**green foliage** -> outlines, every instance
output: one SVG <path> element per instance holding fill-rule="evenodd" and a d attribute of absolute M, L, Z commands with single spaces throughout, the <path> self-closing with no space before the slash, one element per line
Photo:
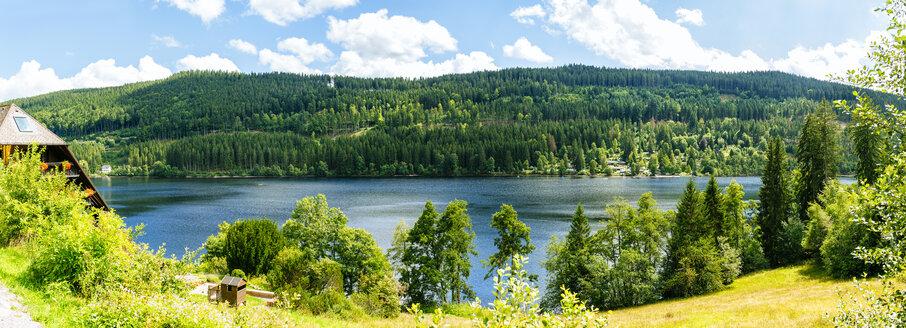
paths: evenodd
<path fill-rule="evenodd" d="M 145 294 L 126 291 L 122 291 L 91 300 L 85 307 L 78 310 L 74 315 L 75 325 L 83 327 L 225 327 L 284 327 L 292 323 L 274 310 L 248 307 L 230 308 L 224 303 L 214 304 L 197 302 L 169 294 Z"/>
<path fill-rule="evenodd" d="M 765 157 L 757 139 L 767 132 L 794 145 L 805 116 L 822 99 L 852 99 L 851 87 L 777 72 L 727 73 L 615 69 L 574 65 L 540 69 L 516 68 L 415 80 L 314 76 L 281 73 L 245 74 L 214 72 L 182 72 L 163 80 L 109 88 L 64 91 L 13 101 L 64 138 L 103 143 L 109 152 L 96 159 L 100 147 L 76 151 L 92 171 L 104 160 L 115 166 L 116 175 L 388 175 L 403 174 L 444 175 L 500 173 L 522 174 L 524 169 L 534 165 L 536 174 L 588 168 L 589 153 L 602 148 L 628 162 L 635 176 L 650 158 L 658 162 L 649 171 L 671 174 L 688 169 L 691 174 L 758 175 Z M 850 173 L 856 159 L 851 151 L 842 159 L 841 172 Z M 894 97 L 864 89 L 882 103 L 901 103 Z M 537 151 L 546 155 L 547 165 L 537 162 Z M 557 151 L 570 147 L 567 157 Z"/>
<path fill-rule="evenodd" d="M 362 291 L 353 294 L 349 297 L 353 302 L 365 310 L 369 315 L 387 318 L 397 317 L 400 312 L 400 306 L 401 302 L 399 285 L 391 273 L 386 273 L 382 275 L 372 273 L 364 275 L 360 279 L 360 283 L 364 286 Z"/>
<path fill-rule="evenodd" d="M 405 220 L 401 220 L 397 224 L 394 229 L 391 245 L 387 250 L 387 254 L 386 256 L 392 267 L 393 271 L 399 274 L 408 271 L 408 266 L 402 261 L 406 253 L 411 246 L 411 242 L 409 240 L 409 235 L 412 228 L 406 224 Z"/>
<path fill-rule="evenodd" d="M 441 233 L 437 236 L 440 250 L 441 269 L 443 273 L 443 281 L 442 286 L 449 288 L 452 302 L 461 303 L 464 297 L 471 298 L 474 293 L 466 281 L 470 275 L 471 263 L 469 257 L 478 253 L 474 249 L 474 239 L 475 235 L 472 229 L 471 220 L 466 211 L 467 202 L 460 200 L 453 200 L 445 209 L 437 223 L 437 231 Z"/>
<path fill-rule="evenodd" d="M 676 269 L 665 282 L 665 294 L 676 297 L 682 297 L 702 294 L 722 289 L 726 276 L 724 272 L 725 268 L 723 256 L 709 239 L 701 239 L 694 243 L 680 247 L 676 253 L 678 259 Z"/>
<path fill-rule="evenodd" d="M 580 203 L 575 210 L 569 232 L 563 241 L 553 235 L 547 247 L 547 259 L 543 264 L 548 274 L 547 289 L 541 305 L 547 309 L 554 309 L 560 304 L 560 287 L 577 292 L 590 291 L 591 255 L 588 248 L 588 240 L 591 236 L 588 219 Z M 589 294 L 580 296 L 584 299 L 590 299 Z"/>
<path fill-rule="evenodd" d="M 759 191 L 758 223 L 761 229 L 761 242 L 765 256 L 773 268 L 789 261 L 784 255 L 784 249 L 782 245 L 782 237 L 783 225 L 792 214 L 789 180 L 787 173 L 786 156 L 782 148 L 782 141 L 776 137 L 769 145 L 767 160 L 762 175 L 762 185 Z"/>
<path fill-rule="evenodd" d="M 474 232 L 472 231 L 471 220 L 466 211 L 467 202 L 454 199 L 446 208 L 442 214 L 437 213 L 432 203 L 428 201 L 423 212 L 410 231 L 407 239 L 410 244 L 402 256 L 402 262 L 405 269 L 401 275 L 401 282 L 405 285 L 409 304 L 429 304 L 434 305 L 451 301 L 457 303 L 472 296 L 473 292 L 466 281 L 470 274 L 471 265 L 469 257 L 478 253 L 474 251 Z"/>
<path fill-rule="evenodd" d="M 821 247 L 824 242 L 832 223 L 831 224 L 831 219 L 818 203 L 813 203 L 809 208 L 808 215 L 811 219 L 807 226 L 808 226 L 805 239 L 802 242 L 802 248 L 810 254 L 816 253 Z M 822 257 L 818 257 L 819 261 Z"/>
<path fill-rule="evenodd" d="M 405 249 L 402 258 L 404 271 L 401 272 L 401 282 L 406 288 L 407 300 L 409 304 L 425 304 L 434 305 L 441 296 L 440 288 L 442 272 L 439 259 L 437 255 L 440 250 L 436 236 L 439 232 L 437 230 L 437 223 L 439 216 L 432 203 L 428 200 L 422 213 L 416 221 L 406 237 L 410 246 Z"/>
<path fill-rule="evenodd" d="M 228 227 L 223 245 L 223 250 L 227 265 L 230 270 L 238 269 L 253 276 L 265 274 L 270 270 L 272 261 L 286 244 L 275 221 L 265 218 L 261 219 L 248 219 L 235 221 Z"/>
<path fill-rule="evenodd" d="M 540 291 L 533 285 L 531 277 L 522 268 L 528 260 L 523 256 L 516 254 L 510 262 L 512 266 L 508 265 L 497 270 L 497 274 L 494 278 L 496 297 L 490 309 L 490 315 L 482 315 L 479 299 L 473 305 L 472 322 L 478 327 L 484 328 L 523 327 L 607 327 L 607 317 L 599 315 L 593 307 L 587 307 L 584 302 L 579 301 L 575 294 L 564 288 L 561 297 L 560 309 L 563 315 L 553 316 L 548 313 L 542 314 L 538 303 Z"/>
<path fill-rule="evenodd" d="M 799 219 L 804 222 L 809 222 L 808 209 L 811 204 L 818 201 L 818 197 L 825 187 L 827 183 L 837 175 L 837 162 L 839 158 L 838 133 L 839 125 L 829 103 L 823 101 L 815 112 L 809 114 L 803 124 L 797 149 L 796 157 L 801 175 L 796 185 L 796 196 L 799 212 Z"/>
<path fill-rule="evenodd" d="M 370 234 L 363 230 L 346 226 L 348 220 L 340 210 L 329 206 L 324 195 L 319 195 L 315 197 L 306 197 L 299 201 L 289 220 L 282 226 L 282 233 L 290 245 L 311 253 L 315 259 L 330 259 L 342 265 L 343 279 L 343 288 L 347 294 L 351 294 L 363 288 L 358 280 L 361 276 L 369 274 L 383 274 L 390 271 L 390 265 L 380 249 Z"/>
<path fill-rule="evenodd" d="M 871 185 L 877 181 L 882 165 L 886 162 L 887 150 L 886 140 L 876 131 L 870 126 L 871 122 L 864 119 L 858 116 L 855 116 L 849 131 L 858 160 L 856 168 L 856 178 L 863 183 Z M 861 102 L 860 104 L 866 111 L 873 112 L 878 111 L 878 107 L 873 102 L 870 98 L 860 98 Z"/>
<path fill-rule="evenodd" d="M 534 250 L 535 246 L 531 244 L 530 231 L 531 229 L 518 220 L 517 213 L 512 206 L 503 204 L 499 212 L 493 214 L 490 225 L 498 231 L 498 237 L 495 237 L 494 243 L 498 250 L 497 253 L 490 255 L 488 259 L 482 261 L 485 267 L 490 267 L 489 272 L 485 275 L 485 279 L 489 278 L 493 273 L 507 265 L 517 254 L 526 256 Z M 516 264 L 510 263 L 511 267 Z"/>

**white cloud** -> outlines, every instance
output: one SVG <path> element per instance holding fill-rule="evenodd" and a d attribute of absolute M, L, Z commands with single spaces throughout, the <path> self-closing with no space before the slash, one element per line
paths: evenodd
<path fill-rule="evenodd" d="M 533 25 L 535 22 L 534 18 L 543 18 L 546 14 L 544 10 L 539 3 L 535 5 L 530 7 L 520 7 L 510 13 L 510 16 L 516 19 L 520 23 Z"/>
<path fill-rule="evenodd" d="M 156 2 L 166 2 L 173 6 L 174 6 L 193 15 L 200 17 L 204 23 L 208 23 L 215 18 L 222 14 L 225 10 L 225 0 L 156 0 Z"/>
<path fill-rule="evenodd" d="M 179 47 L 181 46 L 181 43 L 176 40 L 173 36 L 159 36 L 155 34 L 152 34 L 152 38 L 156 41 L 161 43 L 162 44 L 166 47 L 170 48 Z"/>
<path fill-rule="evenodd" d="M 365 57 L 383 57 L 392 58 L 404 61 L 415 61 L 427 56 L 426 49 L 436 53 L 455 51 L 457 47 L 457 40 L 450 35 L 448 30 L 433 20 L 426 23 L 419 21 L 412 17 L 400 16 L 388 17 L 386 8 L 374 13 L 363 13 L 357 18 L 343 21 L 332 17 L 328 19 L 329 26 L 326 37 L 331 41 L 339 43 L 345 48 L 356 52 Z"/>
<path fill-rule="evenodd" d="M 177 66 L 179 71 L 195 70 L 212 71 L 239 72 L 239 68 L 229 59 L 221 57 L 216 53 L 211 53 L 210 55 L 202 57 L 197 57 L 193 55 L 189 55 L 179 60 Z"/>
<path fill-rule="evenodd" d="M 704 21 L 702 11 L 699 9 L 695 9 L 691 10 L 683 8 L 678 8 L 675 13 L 677 17 L 677 21 L 676 22 L 680 24 L 685 23 L 689 23 L 693 25 L 700 26 L 704 26 Z"/>
<path fill-rule="evenodd" d="M 681 9 L 676 12 L 679 19 L 675 22 L 660 18 L 652 9 L 639 0 L 600 0 L 592 6 L 587 0 L 544 0 L 547 14 L 544 27 L 553 35 L 564 35 L 581 44 L 598 55 L 609 57 L 626 66 L 635 67 L 690 69 L 733 72 L 737 71 L 776 70 L 823 79 L 829 74 L 838 74 L 864 64 L 868 44 L 882 33 L 874 31 L 864 41 L 848 40 L 836 45 L 829 43 L 821 47 L 810 49 L 800 46 L 790 51 L 784 59 L 763 59 L 751 50 L 743 50 L 737 56 L 720 49 L 702 47 L 681 23 L 704 24 L 699 11 Z"/>
<path fill-rule="evenodd" d="M 300 19 L 307 19 L 332 9 L 340 9 L 356 5 L 359 0 L 249 0 L 250 13 L 262 16 L 266 20 L 272 23 L 283 26 Z"/>
<path fill-rule="evenodd" d="M 270 67 L 271 71 L 289 72 L 303 74 L 323 74 L 320 70 L 314 69 L 307 66 L 316 61 L 329 61 L 334 55 L 323 43 L 311 43 L 307 40 L 303 38 L 289 38 L 281 41 L 277 45 L 277 50 L 284 52 L 288 52 L 291 54 L 280 53 L 267 49 L 262 49 L 259 53 L 259 62 Z"/>
<path fill-rule="evenodd" d="M 117 66 L 114 59 L 100 60 L 88 65 L 75 75 L 68 78 L 59 78 L 51 67 L 42 69 L 40 63 L 33 61 L 23 62 L 18 73 L 9 78 L 0 78 L 0 100 L 7 100 L 22 97 L 26 97 L 56 91 L 78 88 L 101 87 L 107 87 L 142 81 L 155 80 L 165 78 L 173 74 L 170 70 L 158 64 L 149 56 L 145 56 L 139 62 L 138 68 L 131 65 L 125 67 Z"/>
<path fill-rule="evenodd" d="M 821 79 L 826 79 L 828 74 L 841 74 L 850 69 L 855 69 L 865 64 L 866 58 L 871 42 L 880 40 L 882 32 L 873 30 L 863 41 L 849 39 L 837 45 L 829 43 L 817 48 L 809 49 L 799 46 L 789 51 L 786 58 L 773 61 L 773 67 L 778 70 Z"/>
<path fill-rule="evenodd" d="M 358 53 L 351 51 L 344 51 L 340 56 L 339 61 L 332 67 L 332 71 L 337 74 L 355 76 L 380 77 L 426 77 L 457 73 L 467 73 L 476 71 L 495 70 L 500 69 L 493 63 L 493 59 L 484 52 L 476 51 L 472 52 L 468 55 L 458 54 L 452 59 L 438 63 L 418 61 L 403 61 L 393 58 L 362 58 Z"/>
<path fill-rule="evenodd" d="M 402 16 L 389 16 L 386 8 L 374 13 L 363 13 L 357 19 L 341 20 L 329 17 L 327 36 L 330 41 L 338 43 L 345 49 L 340 55 L 338 62 L 332 68 L 332 72 L 343 75 L 388 77 L 392 76 L 417 77 L 469 72 L 479 70 L 494 70 L 499 68 L 493 64 L 493 59 L 484 52 L 472 52 L 467 55 L 459 53 L 451 59 L 437 63 L 425 60 L 429 53 L 440 54 L 457 50 L 457 40 L 452 37 L 446 28 L 434 21 L 422 22 L 412 17 Z"/>
<path fill-rule="evenodd" d="M 239 39 L 234 39 L 229 41 L 228 46 L 231 48 L 241 52 L 249 54 L 253 54 L 253 55 L 258 53 L 257 47 L 253 44 Z"/>
<path fill-rule="evenodd" d="M 533 44 L 524 37 L 520 37 L 513 45 L 504 45 L 503 52 L 505 56 L 522 59 L 537 63 L 548 63 L 553 62 L 553 58 L 547 54 L 543 52 L 541 48 Z"/>
<path fill-rule="evenodd" d="M 321 71 L 307 67 L 308 64 L 298 57 L 291 55 L 281 54 L 268 49 L 262 49 L 259 53 L 259 60 L 261 63 L 269 66 L 271 71 L 295 73 L 300 74 L 321 74 Z"/>
<path fill-rule="evenodd" d="M 326 61 L 332 58 L 333 54 L 324 44 L 316 43 L 310 44 L 305 38 L 288 38 L 278 43 L 277 48 L 282 51 L 291 52 L 301 59 L 303 62 L 310 63 L 316 60 Z"/>

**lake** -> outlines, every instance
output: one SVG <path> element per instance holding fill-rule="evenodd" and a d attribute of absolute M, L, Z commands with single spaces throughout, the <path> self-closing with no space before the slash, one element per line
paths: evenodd
<path fill-rule="evenodd" d="M 603 216 L 605 205 L 622 196 L 633 203 L 645 192 L 652 191 L 661 209 L 674 209 L 688 178 L 631 178 L 619 177 L 597 178 L 522 177 L 440 178 L 220 178 L 216 179 L 188 178 L 177 179 L 100 177 L 93 180 L 100 193 L 130 227 L 143 223 L 145 234 L 136 241 L 149 244 L 152 250 L 165 243 L 168 253 L 182 256 L 184 248 L 195 249 L 201 247 L 207 237 L 218 232 L 219 222 L 245 218 L 271 218 L 281 224 L 287 220 L 299 199 L 320 194 L 326 195 L 329 204 L 342 210 L 349 219 L 350 226 L 364 229 L 372 234 L 381 248 L 386 249 L 391 243 L 393 229 L 400 220 L 404 220 L 411 226 L 420 214 L 427 200 L 432 200 L 440 213 L 452 199 L 466 200 L 476 236 L 475 243 L 479 255 L 471 260 L 473 265 L 470 283 L 483 301 L 493 301 L 493 281 L 482 279 L 487 270 L 478 262 L 497 251 L 493 243 L 496 231 L 489 226 L 491 216 L 504 204 L 511 204 L 518 213 L 518 217 L 531 228 L 531 238 L 537 249 L 529 257 L 528 271 L 545 277 L 541 263 L 545 255 L 545 247 L 552 235 L 563 236 L 568 232 L 570 220 L 577 204 L 581 202 L 593 223 L 593 230 L 600 226 L 596 219 Z M 722 188 L 735 180 L 744 187 L 745 199 L 755 199 L 760 185 L 760 177 L 717 178 Z M 705 188 L 708 177 L 693 178 L 700 188 Z"/>

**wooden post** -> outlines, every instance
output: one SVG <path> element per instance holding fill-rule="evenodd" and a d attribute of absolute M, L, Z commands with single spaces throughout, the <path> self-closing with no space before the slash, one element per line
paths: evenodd
<path fill-rule="evenodd" d="M 11 155 L 12 149 L 12 145 L 4 145 L 3 144 L 2 149 L 4 164 L 9 164 L 9 159 Z"/>

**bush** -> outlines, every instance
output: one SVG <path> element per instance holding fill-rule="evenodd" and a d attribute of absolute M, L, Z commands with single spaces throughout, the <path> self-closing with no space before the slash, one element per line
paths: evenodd
<path fill-rule="evenodd" d="M 806 225 L 797 217 L 792 215 L 787 221 L 783 222 L 781 227 L 780 244 L 778 249 L 782 252 L 779 263 L 782 265 L 792 264 L 805 259 L 805 254 L 801 244 L 806 235 Z"/>
<path fill-rule="evenodd" d="M 121 290 L 105 294 L 104 297 L 97 298 L 75 313 L 74 319 L 76 326 L 89 327 L 284 327 L 291 324 L 288 320 L 277 312 L 266 309 L 241 306 L 235 309 L 229 308 L 225 303 L 198 303 L 170 294 L 157 294 L 153 295 L 134 293 L 130 291 Z"/>
<path fill-rule="evenodd" d="M 812 204 L 808 210 L 810 221 L 808 225 L 808 229 L 805 237 L 802 242 L 802 248 L 811 255 L 811 254 L 818 255 L 819 250 L 824 242 L 832 223 L 832 221 L 827 212 L 818 204 Z M 819 260 L 821 260 L 821 256 L 814 256 Z"/>
<path fill-rule="evenodd" d="M 387 318 L 393 318 L 399 315 L 401 306 L 400 289 L 399 285 L 393 276 L 389 273 L 385 274 L 370 274 L 362 276 L 358 281 L 363 290 L 350 296 L 353 302 L 365 310 L 369 315 Z"/>
<path fill-rule="evenodd" d="M 729 245 L 725 237 L 719 237 L 719 242 L 718 246 L 721 257 L 721 273 L 722 271 L 723 284 L 727 285 L 732 283 L 741 273 L 742 263 L 739 251 Z"/>
<path fill-rule="evenodd" d="M 254 276 L 267 273 L 271 266 L 271 262 L 285 245 L 283 237 L 274 221 L 265 218 L 261 219 L 250 219 L 234 221 L 227 231 L 223 248 L 223 252 L 229 269 L 240 269 L 247 274 Z"/>
<path fill-rule="evenodd" d="M 679 264 L 676 272 L 665 284 L 665 292 L 669 295 L 683 297 L 703 294 L 721 289 L 725 280 L 722 256 L 711 242 L 702 239 L 691 245 L 681 248 L 678 252 Z"/>
<path fill-rule="evenodd" d="M 881 267 L 877 265 L 868 263 L 861 259 L 855 256 L 857 248 L 861 246 L 866 247 L 876 247 L 879 238 L 877 233 L 867 231 L 866 227 L 856 222 L 848 221 L 837 224 L 830 232 L 820 248 L 820 253 L 823 265 L 827 273 L 834 277 L 856 277 L 865 274 L 873 275 L 881 272 Z"/>

